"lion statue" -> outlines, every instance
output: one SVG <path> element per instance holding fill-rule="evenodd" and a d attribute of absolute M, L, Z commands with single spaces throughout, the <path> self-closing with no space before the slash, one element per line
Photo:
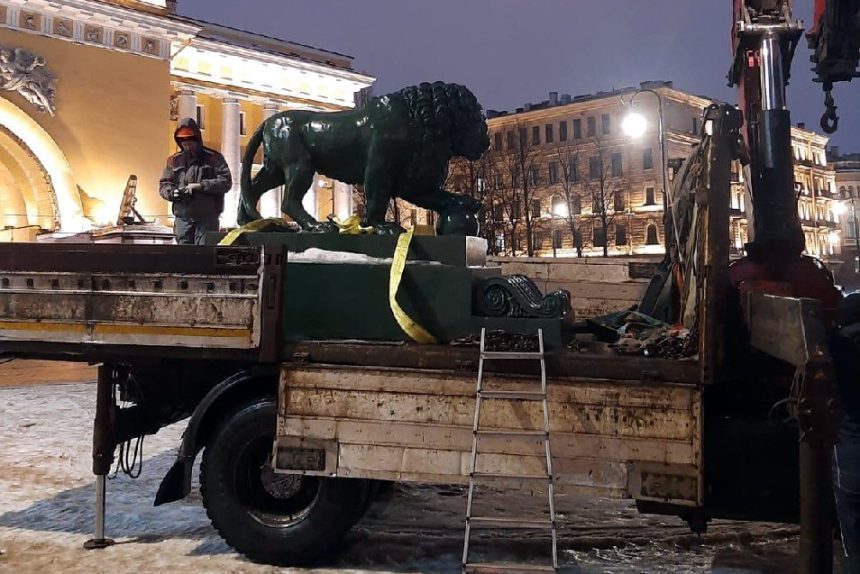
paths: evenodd
<path fill-rule="evenodd" d="M 471 160 L 478 160 L 489 146 L 488 132 L 481 107 L 473 93 L 462 85 L 434 82 L 406 88 L 394 93 L 371 99 L 365 108 L 335 112 L 293 111 L 281 112 L 264 121 L 251 137 L 243 158 L 238 222 L 244 224 L 261 217 L 256 207 L 261 195 L 281 185 L 287 186 L 281 209 L 305 231 L 328 232 L 338 231 L 332 222 L 320 223 L 303 208 L 302 199 L 311 186 L 315 172 L 349 184 L 362 185 L 365 199 L 365 214 L 362 225 L 373 227 L 376 233 L 389 234 L 399 232 L 399 226 L 384 221 L 390 200 L 399 197 L 417 206 L 438 212 L 444 221 L 461 221 L 468 228 L 476 221 L 477 202 L 470 197 L 448 193 L 442 189 L 451 157 L 461 156 Z M 251 167 L 261 144 L 264 152 L 263 168 L 251 179 Z M 476 233 L 476 229 L 461 229 L 459 232 Z"/>

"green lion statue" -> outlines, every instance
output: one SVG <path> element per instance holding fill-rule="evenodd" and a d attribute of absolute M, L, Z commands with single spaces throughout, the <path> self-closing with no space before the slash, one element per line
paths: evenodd
<path fill-rule="evenodd" d="M 338 228 L 330 222 L 320 223 L 303 208 L 302 199 L 312 184 L 315 172 L 346 183 L 363 186 L 366 207 L 363 225 L 372 227 L 380 234 L 397 233 L 401 228 L 385 221 L 385 213 L 392 198 L 399 197 L 416 205 L 440 213 L 440 222 L 451 222 L 464 229 L 441 229 L 440 232 L 475 234 L 477 229 L 475 214 L 480 206 L 470 197 L 448 193 L 442 189 L 451 157 L 460 156 L 476 161 L 489 146 L 489 138 L 481 107 L 473 93 L 461 84 L 424 83 L 373 99 L 362 109 L 334 112 L 292 111 L 282 112 L 264 121 L 251 137 L 243 159 L 238 220 L 241 225 L 261 218 L 256 206 L 260 197 L 269 190 L 285 184 L 286 190 L 281 209 L 306 231 L 333 232 Z M 251 165 L 261 144 L 264 152 L 264 167 L 251 179 Z"/>

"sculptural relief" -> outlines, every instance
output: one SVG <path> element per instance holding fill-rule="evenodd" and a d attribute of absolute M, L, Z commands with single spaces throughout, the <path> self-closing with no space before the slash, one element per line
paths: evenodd
<path fill-rule="evenodd" d="M 114 37 L 114 43 L 115 47 L 126 50 L 130 48 L 130 36 L 126 33 L 115 32 Z"/>
<path fill-rule="evenodd" d="M 26 50 L 19 48 L 10 49 L 6 48 L 0 48 L 0 90 L 16 92 L 42 112 L 46 112 L 52 116 L 55 114 L 55 79 L 46 68 L 46 62 L 43 57 L 37 56 Z"/>
<path fill-rule="evenodd" d="M 55 18 L 53 24 L 53 30 L 56 35 L 67 38 L 72 38 L 73 36 L 74 25 L 72 20 L 60 18 Z"/>
<path fill-rule="evenodd" d="M 142 48 L 143 52 L 152 55 L 158 56 L 160 53 L 160 42 L 153 38 L 146 37 L 142 39 Z"/>
<path fill-rule="evenodd" d="M 84 36 L 86 41 L 92 43 L 103 44 L 104 29 L 98 26 L 86 25 L 85 27 Z"/>
<path fill-rule="evenodd" d="M 20 27 L 26 29 L 35 31 L 39 31 L 41 27 L 41 17 L 39 14 L 30 12 L 22 11 L 20 14 Z"/>

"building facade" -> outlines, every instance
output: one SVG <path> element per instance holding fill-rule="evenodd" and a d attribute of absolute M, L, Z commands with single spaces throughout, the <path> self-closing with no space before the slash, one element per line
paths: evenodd
<path fill-rule="evenodd" d="M 832 148 L 830 162 L 836 172 L 836 183 L 843 206 L 839 209 L 842 234 L 842 248 L 844 264 L 836 279 L 845 287 L 854 290 L 860 289 L 860 153 L 840 155 L 838 149 Z"/>
<path fill-rule="evenodd" d="M 512 112 L 488 111 L 491 148 L 478 165 L 455 164 L 451 177 L 451 189 L 482 197 L 484 233 L 497 253 L 545 256 L 610 255 L 659 255 L 664 253 L 664 180 L 670 187 L 675 171 L 701 137 L 703 110 L 714 101 L 674 88 L 671 82 L 646 82 L 639 87 L 575 97 L 551 93 L 548 101 L 526 105 Z M 838 227 L 832 206 L 835 190 L 835 173 L 825 160 L 827 138 L 797 126 L 791 130 L 796 160 L 795 172 L 800 198 L 798 207 L 807 241 L 807 252 L 828 258 L 839 250 Z M 737 254 L 748 240 L 747 206 L 743 168 L 737 164 L 733 170 L 731 236 Z M 626 134 L 621 125 L 633 108 L 646 121 L 644 134 L 634 140 Z M 664 178 L 659 131 L 660 103 L 666 143 L 666 173 Z"/>
<path fill-rule="evenodd" d="M 349 56 L 182 17 L 176 14 L 176 3 L 168 0 L 0 0 L 0 240 L 23 240 L 50 233 L 58 235 L 78 233 L 116 221 L 123 192 L 130 175 L 137 175 L 137 210 L 148 219 L 169 224 L 169 204 L 158 196 L 158 180 L 166 158 L 177 150 L 171 137 L 178 118 L 195 116 L 202 125 L 205 145 L 222 151 L 234 176 L 234 188 L 228 195 L 221 226 L 235 225 L 241 157 L 250 135 L 263 119 L 285 109 L 341 110 L 354 106 L 354 95 L 372 84 L 373 77 L 354 71 Z M 306 198 L 307 207 L 317 216 L 351 212 L 351 188 L 320 178 Z M 278 193 L 273 191 L 260 202 L 265 216 L 280 214 Z"/>

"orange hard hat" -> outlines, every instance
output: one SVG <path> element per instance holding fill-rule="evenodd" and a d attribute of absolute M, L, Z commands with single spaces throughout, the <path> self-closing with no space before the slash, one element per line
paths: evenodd
<path fill-rule="evenodd" d="M 196 139 L 197 135 L 195 131 L 191 128 L 186 126 L 182 126 L 176 131 L 175 136 L 176 139 Z"/>

